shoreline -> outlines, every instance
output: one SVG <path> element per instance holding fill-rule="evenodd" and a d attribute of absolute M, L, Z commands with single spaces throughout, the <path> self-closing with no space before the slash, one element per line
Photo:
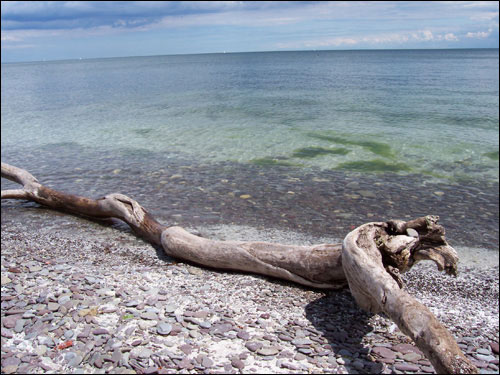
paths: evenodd
<path fill-rule="evenodd" d="M 214 271 L 175 261 L 136 237 L 121 225 L 104 225 L 48 210 L 29 208 L 12 219 L 8 208 L 2 206 L 2 369 L 4 373 L 39 372 L 131 373 L 135 371 L 169 373 L 417 373 L 433 372 L 428 362 L 391 321 L 382 316 L 364 313 L 356 305 L 348 290 L 320 291 L 257 275 Z M 480 365 L 482 373 L 498 373 L 498 353 L 494 353 L 490 344 L 498 345 L 498 265 L 479 265 L 467 262 L 456 279 L 438 272 L 432 264 L 419 263 L 404 276 L 408 291 L 427 306 L 452 333 L 466 355 Z M 201 236 L 217 239 L 257 240 L 299 244 L 331 242 L 336 238 L 319 237 L 291 231 L 263 230 L 247 226 L 225 225 L 196 227 Z M 73 347 L 56 351 L 56 345 L 73 340 Z M 26 223 L 34 224 L 38 230 L 27 232 Z M 93 316 L 92 307 L 98 308 Z"/>
<path fill-rule="evenodd" d="M 324 237 L 343 238 L 352 228 L 367 222 L 394 219 L 407 220 L 431 214 L 441 216 L 440 224 L 444 226 L 451 246 L 465 246 L 499 251 L 499 225 L 498 221 L 499 199 L 498 181 L 464 181 L 446 182 L 426 178 L 421 175 L 401 175 L 393 173 L 375 174 L 350 173 L 331 170 L 301 169 L 279 166 L 269 167 L 229 162 L 207 163 L 186 159 L 157 158 L 115 160 L 110 164 L 108 157 L 98 164 L 87 166 L 64 160 L 64 165 L 52 165 L 53 159 L 32 161 L 18 165 L 31 173 L 45 185 L 61 191 L 96 199 L 110 193 L 122 193 L 136 200 L 156 218 L 167 225 L 197 226 L 229 224 L 290 231 Z M 11 216 L 17 215 L 15 207 L 30 207 L 34 205 L 2 202 L 2 207 L 12 207 Z M 7 188 L 19 188 L 9 181 L 2 181 Z"/>

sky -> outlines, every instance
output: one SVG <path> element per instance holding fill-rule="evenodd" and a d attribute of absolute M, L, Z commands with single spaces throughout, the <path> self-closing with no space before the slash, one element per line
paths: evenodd
<path fill-rule="evenodd" d="M 499 48 L 499 6 L 497 1 L 271 1 L 14 1 L 1 1 L 1 62 L 11 62 L 133 56 L 234 52 L 305 50 L 480 48 Z"/>

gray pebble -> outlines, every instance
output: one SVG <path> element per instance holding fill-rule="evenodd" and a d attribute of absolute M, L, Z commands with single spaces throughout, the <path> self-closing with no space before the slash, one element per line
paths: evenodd
<path fill-rule="evenodd" d="M 245 366 L 244 362 L 240 359 L 235 359 L 237 358 L 231 360 L 231 362 L 232 366 L 241 370 L 241 368 L 242 370 Z"/>
<path fill-rule="evenodd" d="M 491 351 L 487 349 L 482 348 L 478 348 L 477 351 L 478 354 L 489 355 L 491 355 Z"/>
<path fill-rule="evenodd" d="M 172 330 L 172 325 L 168 323 L 164 322 L 160 322 L 157 326 L 157 333 L 161 335 L 168 335 Z"/>
<path fill-rule="evenodd" d="M 255 342 L 253 341 L 251 342 L 247 342 L 245 345 L 246 348 L 253 352 L 255 352 L 259 349 L 263 347 L 263 344 L 259 342 Z"/>
<path fill-rule="evenodd" d="M 153 353 L 150 349 L 142 347 L 137 347 L 133 349 L 132 348 L 131 354 L 137 356 L 135 357 L 144 358 L 149 358 Z"/>
<path fill-rule="evenodd" d="M 58 310 L 60 306 L 58 303 L 53 302 L 49 302 L 47 306 L 47 309 L 51 311 L 53 311 L 53 312 Z"/>
<path fill-rule="evenodd" d="M 1 336 L 7 338 L 13 338 L 13 332 L 9 329 L 2 329 L 1 332 Z"/>
<path fill-rule="evenodd" d="M 145 312 L 140 315 L 140 316 L 142 319 L 151 320 L 157 320 L 158 318 L 157 314 L 155 312 L 149 311 L 150 312 Z"/>
<path fill-rule="evenodd" d="M 21 317 L 18 315 L 10 315 L 12 316 L 8 316 L 2 319 L 3 326 L 6 328 L 14 328 L 16 324 L 16 321 Z"/>
<path fill-rule="evenodd" d="M 294 358 L 294 359 L 298 361 L 303 360 L 307 358 L 304 354 L 300 353 L 297 353 Z"/>
<path fill-rule="evenodd" d="M 310 339 L 306 338 L 299 338 L 291 341 L 292 343 L 293 344 L 297 346 L 304 345 L 308 345 L 312 344 L 312 341 Z"/>
<path fill-rule="evenodd" d="M 214 362 L 208 357 L 204 355 L 202 359 L 201 364 L 203 367 L 208 368 L 212 367 L 214 364 Z"/>
<path fill-rule="evenodd" d="M 192 330 L 189 332 L 189 336 L 195 339 L 199 339 L 202 336 L 199 331 Z"/>
<path fill-rule="evenodd" d="M 414 352 L 412 352 L 405 354 L 402 358 L 406 361 L 411 362 L 415 362 L 421 359 L 423 357 L 419 354 Z"/>
<path fill-rule="evenodd" d="M 166 304 L 164 308 L 166 313 L 173 313 L 177 308 L 178 307 L 172 304 Z"/>
<path fill-rule="evenodd" d="M 25 312 L 22 316 L 22 318 L 29 319 L 30 319 L 36 316 L 34 313 L 34 310 L 29 310 Z"/>
<path fill-rule="evenodd" d="M 295 365 L 290 363 L 285 362 L 280 364 L 281 367 L 284 368 L 291 370 L 299 370 L 299 367 Z"/>
<path fill-rule="evenodd" d="M 18 319 L 16 322 L 14 329 L 14 332 L 19 333 L 23 331 L 24 326 L 26 322 L 26 320 L 22 319 Z"/>
<path fill-rule="evenodd" d="M 197 324 L 202 328 L 208 329 L 212 326 L 210 322 L 204 321 L 202 321 Z"/>
<path fill-rule="evenodd" d="M 43 356 L 47 351 L 47 346 L 43 345 L 38 345 L 35 349 L 35 353 L 39 356 Z"/>
<path fill-rule="evenodd" d="M 52 338 L 47 336 L 39 336 L 38 339 L 38 343 L 42 345 L 44 345 L 51 348 L 55 346 L 55 344 Z"/>
<path fill-rule="evenodd" d="M 68 366 L 71 367 L 75 367 L 79 365 L 82 362 L 83 358 L 80 354 L 72 352 L 70 352 L 65 355 L 65 359 L 68 363 Z"/>
<path fill-rule="evenodd" d="M 74 335 L 74 331 L 72 330 L 68 330 L 64 332 L 64 338 L 67 340 L 71 339 Z"/>
<path fill-rule="evenodd" d="M 372 352 L 377 354 L 384 358 L 390 359 L 394 359 L 396 356 L 395 352 L 385 347 L 379 346 L 375 346 L 372 350 Z"/>
<path fill-rule="evenodd" d="M 264 356 L 271 356 L 275 355 L 279 353 L 279 351 L 277 348 L 273 347 L 265 347 L 257 350 L 257 354 Z"/>
<path fill-rule="evenodd" d="M 476 354 L 473 356 L 479 360 L 483 361 L 488 362 L 494 361 L 496 358 L 494 356 L 490 355 L 478 354 Z"/>
<path fill-rule="evenodd" d="M 237 337 L 243 340 L 248 340 L 250 338 L 250 334 L 247 332 L 243 330 L 241 330 L 237 333 Z"/>
<path fill-rule="evenodd" d="M 65 295 L 61 297 L 57 300 L 58 304 L 62 305 L 69 301 L 70 301 L 71 297 L 69 295 Z"/>
<path fill-rule="evenodd" d="M 113 351 L 113 354 L 111 358 L 113 362 L 113 363 L 117 364 L 121 361 L 122 357 L 121 349 L 117 348 Z"/>
<path fill-rule="evenodd" d="M 107 334 L 105 335 L 109 334 L 109 331 L 103 328 L 98 328 L 92 331 L 93 336 L 94 335 L 100 335 Z"/>
<path fill-rule="evenodd" d="M 6 366 L 13 366 L 17 367 L 21 362 L 22 361 L 18 358 L 12 356 L 4 359 L 2 359 L 2 373 L 3 371 L 3 367 Z"/>

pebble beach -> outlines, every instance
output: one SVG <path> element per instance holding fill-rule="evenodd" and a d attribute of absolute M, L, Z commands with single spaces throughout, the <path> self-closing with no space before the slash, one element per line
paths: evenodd
<path fill-rule="evenodd" d="M 18 202 L 15 218 L 11 206 L 2 206 L 1 319 L 2 373 L 254 373 L 377 373 L 394 374 L 434 373 L 433 367 L 414 344 L 386 316 L 368 314 L 359 309 L 347 288 L 337 291 L 309 289 L 291 283 L 260 276 L 205 269 L 168 258 L 162 251 L 135 237 L 124 224 L 113 222 L 98 223 Z M 459 277 L 453 278 L 439 273 L 433 264 L 420 263 L 404 275 L 407 290 L 428 307 L 451 332 L 464 352 L 483 373 L 498 373 L 499 312 L 498 305 L 498 257 L 477 264 L 465 258 L 459 266 Z M 186 229 L 208 238 L 269 241 L 294 244 L 339 243 L 339 238 L 311 236 L 303 233 L 236 225 L 208 225 Z"/>

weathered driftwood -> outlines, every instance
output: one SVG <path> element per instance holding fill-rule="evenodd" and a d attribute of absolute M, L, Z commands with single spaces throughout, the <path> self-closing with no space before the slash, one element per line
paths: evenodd
<path fill-rule="evenodd" d="M 18 183 L 24 188 L 13 190 L 2 190 L 1 199 L 23 199 L 33 201 L 48 207 L 94 218 L 118 218 L 129 224 L 136 234 L 156 245 L 161 245 L 167 255 L 213 268 L 244 271 L 285 279 L 307 286 L 319 288 L 338 288 L 348 284 L 352 294 L 361 308 L 375 313 L 383 312 L 392 319 L 405 334 L 409 336 L 426 355 L 438 373 L 478 373 L 477 369 L 464 355 L 451 335 L 426 307 L 417 301 L 402 289 L 403 285 L 399 274 L 408 270 L 418 261 L 427 259 L 435 262 L 440 270 L 456 276 L 458 257 L 454 249 L 447 244 L 443 227 L 437 224 L 437 216 L 428 216 L 407 222 L 394 220 L 386 222 L 364 224 L 348 234 L 342 244 L 325 244 L 309 246 L 294 246 L 262 242 L 216 241 L 196 236 L 177 226 L 168 227 L 159 223 L 142 207 L 134 200 L 122 194 L 111 194 L 96 200 L 63 193 L 41 185 L 30 173 L 2 162 L 1 176 Z"/>

